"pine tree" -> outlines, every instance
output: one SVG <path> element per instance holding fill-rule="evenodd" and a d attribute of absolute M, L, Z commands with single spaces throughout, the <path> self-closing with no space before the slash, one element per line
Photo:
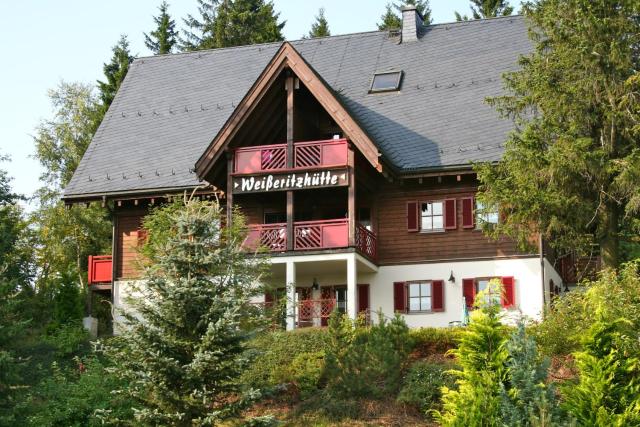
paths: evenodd
<path fill-rule="evenodd" d="M 471 4 L 470 8 L 472 12 L 472 19 L 483 19 L 501 16 L 507 16 L 513 14 L 514 8 L 510 6 L 508 1 L 504 0 L 470 0 L 472 4 Z M 462 16 L 461 14 L 456 11 L 455 16 L 457 21 L 470 20 L 467 15 Z"/>
<path fill-rule="evenodd" d="M 191 200 L 180 211 L 170 207 L 168 213 L 161 209 L 151 213 L 151 218 L 155 215 L 169 215 L 170 229 L 150 228 L 149 233 L 164 233 L 167 238 L 153 240 L 160 245 L 147 253 L 153 254 L 143 280 L 128 302 L 130 310 L 126 312 L 126 323 L 120 341 L 109 345 L 106 351 L 115 365 L 114 372 L 129 385 L 124 392 L 138 402 L 135 416 L 138 422 L 149 425 L 197 426 L 212 425 L 235 415 L 256 393 L 242 394 L 239 376 L 251 361 L 245 345 L 252 335 L 254 310 L 248 300 L 255 293 L 264 267 L 263 260 L 248 257 L 241 246 L 244 239 L 243 223 L 239 213 L 235 213 L 232 228 L 221 229 L 222 211 L 218 204 Z M 152 227 L 167 221 L 156 221 Z"/>
<path fill-rule="evenodd" d="M 129 43 L 126 35 L 122 35 L 117 44 L 112 49 L 113 55 L 110 62 L 105 64 L 103 68 L 106 79 L 106 82 L 98 81 L 98 86 L 100 94 L 102 115 L 107 111 L 128 71 L 129 66 L 133 59 L 129 50 Z"/>
<path fill-rule="evenodd" d="M 429 4 L 429 0 L 407 0 L 403 2 L 387 3 L 385 12 L 381 17 L 381 21 L 378 25 L 378 30 L 388 30 L 401 28 L 402 24 L 401 14 L 402 14 L 402 6 L 415 6 L 417 10 L 423 17 L 423 22 L 427 25 L 432 22 L 431 11 Z"/>
<path fill-rule="evenodd" d="M 276 13 L 272 2 L 263 0 L 198 0 L 200 19 L 190 15 L 185 19 L 185 23 L 189 29 L 184 32 L 184 37 L 181 41 L 183 50 L 194 50 L 227 47 L 280 41 L 284 39 L 282 33 L 285 22 L 278 22 L 279 13 Z"/>
<path fill-rule="evenodd" d="M 169 6 L 165 0 L 159 7 L 160 15 L 152 18 L 156 25 L 156 29 L 148 34 L 144 32 L 145 44 L 155 55 L 171 53 L 177 42 L 177 37 L 178 33 L 175 29 L 175 22 L 168 13 L 168 8 Z"/>
<path fill-rule="evenodd" d="M 533 52 L 520 60 L 519 69 L 504 76 L 506 95 L 487 100 L 506 117 L 516 121 L 516 130 L 508 136 L 503 157 L 497 165 L 482 164 L 476 167 L 481 185 L 478 197 L 487 210 L 500 207 L 504 220 L 488 233 L 494 236 L 507 235 L 518 240 L 525 247 L 532 234 L 540 233 L 561 253 L 577 250 L 587 254 L 598 244 L 604 267 L 616 267 L 620 261 L 621 238 L 640 217 L 640 197 L 637 184 L 640 174 L 640 127 L 640 80 L 635 80 L 640 63 L 637 47 L 640 43 L 640 3 L 633 0 L 617 0 L 598 2 L 587 0 L 545 0 L 524 5 L 524 12 L 532 26 L 530 32 L 535 48 Z"/>
<path fill-rule="evenodd" d="M 312 25 L 309 35 L 310 38 L 322 37 L 326 37 L 331 35 L 329 28 L 328 22 L 325 16 L 325 12 L 324 8 L 320 8 L 317 16 L 315 17 L 316 21 Z"/>

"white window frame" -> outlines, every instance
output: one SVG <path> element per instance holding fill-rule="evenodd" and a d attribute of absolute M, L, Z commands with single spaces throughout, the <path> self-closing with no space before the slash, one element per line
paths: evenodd
<path fill-rule="evenodd" d="M 484 207 L 482 203 L 476 200 L 475 203 L 475 213 L 474 211 L 475 219 L 476 229 L 482 229 L 483 225 L 486 224 L 492 227 L 499 224 L 499 213 L 497 209 L 494 211 L 486 213 L 479 213 Z"/>
<path fill-rule="evenodd" d="M 445 204 L 444 200 L 433 200 L 431 201 L 426 201 L 420 202 L 419 209 L 419 221 L 420 231 L 425 233 L 440 232 L 445 232 Z M 433 228 L 433 217 L 440 217 L 442 225 L 440 228 Z M 431 206 L 431 215 L 423 215 L 423 205 L 430 204 Z M 423 218 L 431 218 L 431 228 L 424 228 Z M 440 214 L 434 215 L 433 204 L 440 204 L 441 208 L 440 210 Z"/>
<path fill-rule="evenodd" d="M 433 312 L 433 280 L 424 280 L 422 281 L 411 281 L 406 283 L 406 292 L 407 296 L 406 309 L 407 313 L 429 313 Z M 417 310 L 412 310 L 411 305 L 411 299 L 418 299 L 419 309 Z M 418 290 L 418 296 L 412 296 L 411 289 L 412 286 L 417 286 Z M 422 295 L 422 285 L 428 285 L 428 295 Z M 423 302 L 423 298 L 428 298 L 429 303 L 427 308 L 422 306 Z"/>

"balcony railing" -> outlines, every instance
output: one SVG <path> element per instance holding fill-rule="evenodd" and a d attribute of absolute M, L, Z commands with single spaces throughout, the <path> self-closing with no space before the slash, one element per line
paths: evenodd
<path fill-rule="evenodd" d="M 88 261 L 88 285 L 97 284 L 112 283 L 112 255 L 105 255 L 103 256 L 89 256 Z"/>
<path fill-rule="evenodd" d="M 317 250 L 349 247 L 349 219 L 333 219 L 331 220 L 307 221 L 294 223 L 294 250 Z M 251 249 L 262 247 L 272 252 L 283 252 L 287 250 L 287 242 L 286 223 L 278 223 L 276 224 L 262 224 L 250 225 L 244 246 Z M 355 248 L 370 259 L 375 260 L 377 256 L 377 239 L 376 234 L 357 223 L 355 233 Z"/>
<path fill-rule="evenodd" d="M 348 160 L 348 145 L 346 139 L 305 142 L 294 143 L 294 168 L 306 168 L 340 166 L 346 165 Z M 287 144 L 282 144 L 238 148 L 235 153 L 234 173 L 253 173 L 268 172 L 287 169 Z"/>

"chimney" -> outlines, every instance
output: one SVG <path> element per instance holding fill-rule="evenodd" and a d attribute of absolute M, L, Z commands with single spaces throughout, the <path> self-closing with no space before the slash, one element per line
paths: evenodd
<path fill-rule="evenodd" d="M 402 43 L 408 42 L 417 41 L 420 29 L 420 27 L 424 25 L 422 16 L 415 6 L 403 6 L 401 10 L 402 12 Z"/>

